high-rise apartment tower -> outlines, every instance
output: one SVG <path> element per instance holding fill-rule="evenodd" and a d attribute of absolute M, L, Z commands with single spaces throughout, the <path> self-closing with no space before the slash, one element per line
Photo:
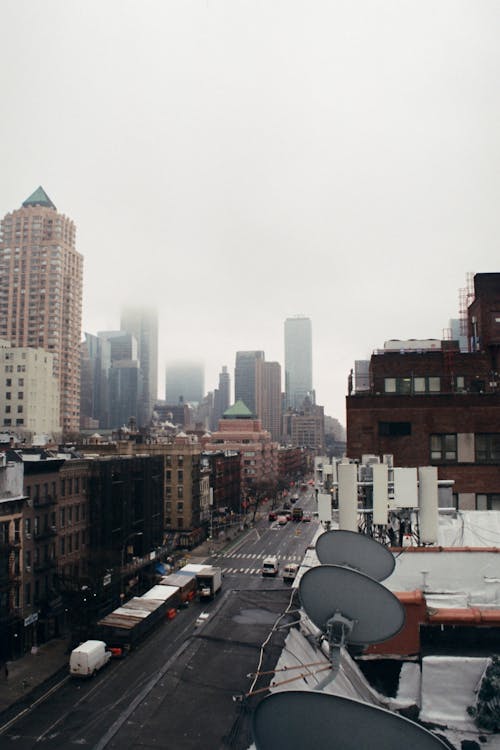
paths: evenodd
<path fill-rule="evenodd" d="M 12 346 L 42 348 L 54 354 L 54 372 L 59 382 L 61 427 L 65 434 L 79 431 L 80 387 L 80 348 L 82 305 L 83 257 L 75 248 L 76 229 L 72 220 L 56 211 L 56 207 L 40 186 L 18 209 L 6 215 L 1 221 L 0 238 L 0 338 L 9 341 Z"/>
<path fill-rule="evenodd" d="M 287 408 L 299 410 L 302 406 L 307 395 L 314 401 L 312 381 L 312 328 L 310 319 L 302 316 L 296 316 L 285 320 L 284 328 L 285 340 L 285 381 L 286 403 Z"/>

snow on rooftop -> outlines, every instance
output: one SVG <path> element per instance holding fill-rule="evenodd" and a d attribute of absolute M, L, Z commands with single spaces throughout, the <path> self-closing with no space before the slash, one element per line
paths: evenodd
<path fill-rule="evenodd" d="M 424 722 L 474 732 L 478 732 L 473 720 L 467 711 L 467 707 L 476 705 L 477 694 L 483 675 L 490 662 L 489 658 L 437 656 L 424 657 L 422 664 L 422 706 L 419 719 Z"/>
<path fill-rule="evenodd" d="M 428 603 L 432 600 L 434 607 L 465 607 L 478 606 L 486 608 L 500 608 L 500 553 L 488 551 L 455 551 L 427 548 L 427 551 L 405 551 L 396 556 L 396 566 L 392 574 L 382 584 L 394 592 L 422 590 Z"/>

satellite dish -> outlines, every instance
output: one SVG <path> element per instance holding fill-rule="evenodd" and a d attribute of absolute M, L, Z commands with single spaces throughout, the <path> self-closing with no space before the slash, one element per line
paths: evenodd
<path fill-rule="evenodd" d="M 382 642 L 398 633 L 404 625 L 405 613 L 403 606 L 394 594 L 378 582 L 363 573 L 336 565 L 323 565 L 310 569 L 302 576 L 299 586 L 299 593 L 302 606 L 313 623 L 326 634 L 331 627 L 339 629 L 339 617 L 350 621 L 350 630 L 340 645 L 345 642 L 360 645 Z"/>
<path fill-rule="evenodd" d="M 384 580 L 393 572 L 395 565 L 395 559 L 392 553 L 385 547 L 368 536 L 353 531 L 343 530 L 333 530 L 323 533 L 316 541 L 316 551 L 319 561 L 324 564 L 330 564 L 344 566 L 363 572 L 378 581 Z"/>
<path fill-rule="evenodd" d="M 339 696 L 312 691 L 283 691 L 272 694 L 261 701 L 254 712 L 252 722 L 253 737 L 257 750 L 275 750 L 280 747 L 289 750 L 301 750 L 305 747 L 311 747 L 317 750 L 357 750 L 368 747 L 372 750 L 400 750 L 406 746 L 415 750 L 442 750 L 448 747 L 440 739 L 416 723 L 382 708 Z"/>

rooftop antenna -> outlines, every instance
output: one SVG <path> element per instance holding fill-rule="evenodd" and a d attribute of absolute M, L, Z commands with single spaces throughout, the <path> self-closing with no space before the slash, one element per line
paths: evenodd
<path fill-rule="evenodd" d="M 393 571 L 395 567 L 395 559 L 392 553 L 385 547 L 366 535 L 347 530 L 331 530 L 322 534 L 316 541 L 316 552 L 320 563 L 338 565 L 365 573 L 377 581 L 385 580 Z"/>
<path fill-rule="evenodd" d="M 364 747 L 373 750 L 400 750 L 405 747 L 417 750 L 442 750 L 448 747 L 438 737 L 414 722 L 390 711 L 361 702 L 335 695 L 313 691 L 287 691 L 272 693 L 262 700 L 255 710 L 252 721 L 253 736 L 257 750 L 275 750 L 280 747 L 289 750 L 301 750 L 305 747 L 311 747 L 317 750 L 359 750 Z"/>

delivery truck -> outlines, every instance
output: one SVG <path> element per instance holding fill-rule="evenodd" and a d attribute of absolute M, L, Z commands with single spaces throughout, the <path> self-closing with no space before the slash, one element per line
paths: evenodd
<path fill-rule="evenodd" d="M 206 566 L 196 574 L 198 598 L 201 600 L 213 599 L 217 593 L 221 590 L 222 584 L 222 568 L 211 566 Z"/>
<path fill-rule="evenodd" d="M 105 642 L 98 640 L 89 640 L 82 643 L 71 652 L 69 666 L 70 674 L 74 676 L 87 677 L 91 677 L 95 675 L 97 671 L 107 664 L 111 657 L 111 652 L 107 650 Z"/>

